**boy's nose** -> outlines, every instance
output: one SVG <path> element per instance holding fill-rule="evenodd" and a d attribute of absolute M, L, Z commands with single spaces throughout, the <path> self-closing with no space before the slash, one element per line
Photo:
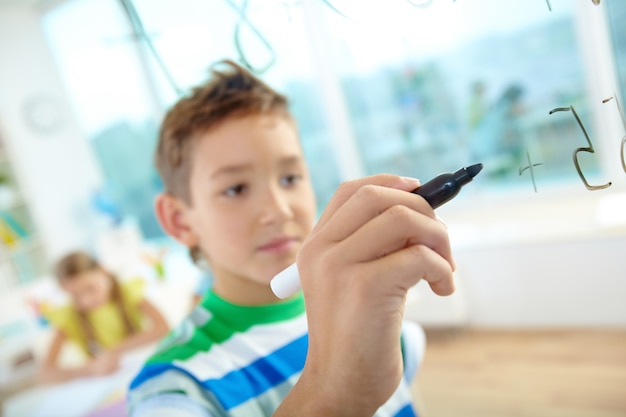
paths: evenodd
<path fill-rule="evenodd" d="M 293 212 L 290 199 L 286 192 L 280 189 L 270 188 L 266 194 L 262 208 L 261 217 L 261 222 L 264 224 L 268 224 L 284 222 L 292 217 Z"/>

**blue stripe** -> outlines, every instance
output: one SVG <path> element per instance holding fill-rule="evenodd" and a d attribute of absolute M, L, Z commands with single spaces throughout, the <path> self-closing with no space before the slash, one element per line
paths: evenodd
<path fill-rule="evenodd" d="M 394 417 L 417 417 L 417 416 L 411 404 L 409 403 L 395 414 Z"/>
<path fill-rule="evenodd" d="M 202 383 L 203 387 L 212 392 L 227 411 L 245 402 L 262 394 L 268 390 L 284 382 L 294 375 L 302 371 L 305 362 L 308 345 L 308 333 L 273 352 L 240 369 L 233 371 L 218 379 L 207 380 Z"/>

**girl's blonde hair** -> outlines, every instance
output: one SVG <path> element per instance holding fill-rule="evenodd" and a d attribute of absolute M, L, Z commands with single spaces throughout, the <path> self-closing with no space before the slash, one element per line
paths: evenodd
<path fill-rule="evenodd" d="M 54 274 L 60 284 L 62 285 L 76 278 L 81 274 L 97 270 L 101 270 L 111 279 L 111 292 L 110 297 L 117 307 L 122 319 L 127 335 L 131 335 L 138 330 L 133 325 L 126 305 L 124 302 L 119 282 L 115 276 L 102 268 L 100 264 L 91 256 L 87 252 L 75 251 L 65 256 L 58 261 L 54 271 Z M 78 320 L 84 340 L 86 344 L 88 352 L 91 356 L 95 355 L 98 349 L 98 345 L 92 325 L 87 318 L 86 312 L 77 310 Z"/>

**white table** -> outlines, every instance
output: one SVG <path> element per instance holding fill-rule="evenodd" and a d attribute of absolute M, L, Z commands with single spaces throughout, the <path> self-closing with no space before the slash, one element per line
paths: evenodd
<path fill-rule="evenodd" d="M 123 357 L 120 369 L 116 372 L 110 375 L 99 377 L 90 377 L 80 378 L 60 384 L 35 387 L 15 395 L 7 399 L 4 404 L 3 417 L 85 417 L 95 412 L 101 407 L 117 403 L 124 400 L 129 383 L 139 370 L 155 347 L 151 346 L 142 348 L 127 354 Z"/>

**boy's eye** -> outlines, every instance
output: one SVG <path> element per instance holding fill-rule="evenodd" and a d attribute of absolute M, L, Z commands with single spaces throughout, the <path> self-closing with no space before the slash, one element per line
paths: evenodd
<path fill-rule="evenodd" d="M 288 187 L 293 185 L 302 178 L 302 175 L 291 174 L 290 175 L 282 176 L 280 180 L 280 184 L 285 187 Z"/>
<path fill-rule="evenodd" d="M 247 190 L 247 186 L 243 184 L 238 184 L 227 188 L 224 192 L 224 194 L 228 197 L 233 197 L 238 196 L 245 192 Z"/>

